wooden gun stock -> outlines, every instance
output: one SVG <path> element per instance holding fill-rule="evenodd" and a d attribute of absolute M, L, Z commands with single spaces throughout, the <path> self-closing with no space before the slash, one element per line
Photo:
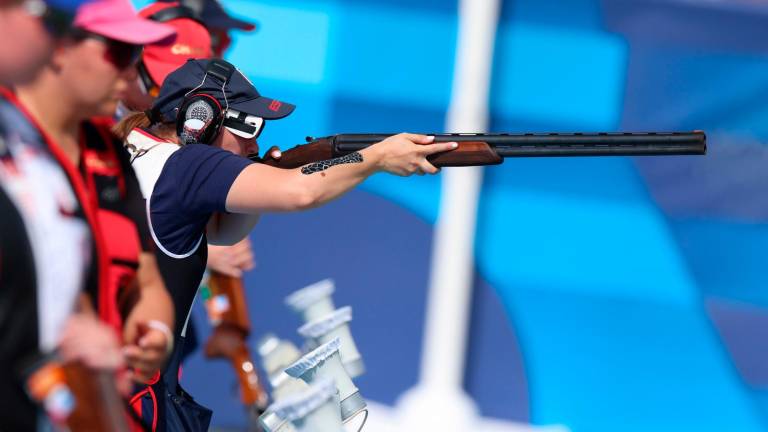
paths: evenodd
<path fill-rule="evenodd" d="M 302 145 L 297 146 L 288 150 L 284 151 L 279 159 L 275 159 L 268 155 L 261 159 L 256 155 L 249 156 L 252 160 L 276 167 L 286 169 L 293 169 L 314 162 L 331 159 L 338 156 L 334 152 L 333 146 L 330 139 L 318 139 Z"/>
<path fill-rule="evenodd" d="M 114 373 L 105 371 L 98 371 L 88 368 L 80 363 L 68 364 L 63 367 L 67 382 L 75 395 L 77 406 L 67 423 L 73 432 L 78 431 L 128 432 L 128 417 L 125 405 L 116 388 Z"/>
<path fill-rule="evenodd" d="M 330 139 L 323 138 L 284 151 L 279 159 L 275 159 L 268 155 L 261 159 L 252 157 L 253 160 L 272 166 L 285 169 L 294 169 L 314 162 L 331 159 L 344 154 L 335 148 Z M 466 166 L 493 165 L 502 163 L 504 159 L 485 142 L 481 141 L 464 142 L 455 150 L 448 152 L 430 155 L 427 159 L 437 167 L 450 166 Z"/>
<path fill-rule="evenodd" d="M 214 328 L 213 333 L 207 342 L 205 348 L 205 354 L 207 358 L 223 358 L 229 360 L 237 375 L 241 393 L 241 399 L 244 405 L 250 406 L 254 405 L 262 409 L 266 409 L 268 401 L 267 393 L 263 389 L 250 354 L 245 343 L 245 335 L 241 330 L 226 323 L 222 323 Z"/>
<path fill-rule="evenodd" d="M 30 395 L 42 403 L 54 390 L 69 391 L 74 400 L 74 408 L 71 412 L 58 414 L 64 414 L 63 418 L 50 418 L 54 423 L 71 432 L 129 432 L 130 419 L 127 406 L 122 399 L 115 385 L 115 377 L 113 372 L 95 370 L 87 367 L 81 363 L 71 363 L 62 365 L 55 361 L 49 361 L 34 371 L 30 376 L 27 382 Z"/>
<path fill-rule="evenodd" d="M 228 306 L 211 321 L 217 322 L 212 333 L 205 346 L 205 355 L 209 358 L 223 358 L 229 360 L 237 375 L 241 392 L 241 401 L 247 406 L 254 406 L 263 411 L 268 405 L 268 395 L 261 385 L 255 366 L 246 344 L 246 339 L 250 332 L 250 322 L 241 279 L 235 278 L 212 272 L 209 281 L 209 286 L 212 302 L 221 301 Z"/>
<path fill-rule="evenodd" d="M 222 274 L 214 271 L 210 276 L 208 286 L 212 299 L 217 297 L 225 299 L 226 306 L 217 317 L 212 321 L 240 329 L 243 333 L 244 337 L 248 336 L 250 332 L 250 321 L 245 298 L 243 285 L 241 279 L 228 276 Z"/>

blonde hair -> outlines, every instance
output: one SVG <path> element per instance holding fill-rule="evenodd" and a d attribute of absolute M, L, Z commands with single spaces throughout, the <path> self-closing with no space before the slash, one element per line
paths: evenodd
<path fill-rule="evenodd" d="M 173 141 L 177 141 L 176 129 L 173 123 L 153 123 L 148 116 L 146 112 L 131 112 L 118 122 L 112 129 L 113 133 L 124 142 L 132 130 L 138 128 L 143 129 L 147 129 L 159 138 L 167 139 Z"/>

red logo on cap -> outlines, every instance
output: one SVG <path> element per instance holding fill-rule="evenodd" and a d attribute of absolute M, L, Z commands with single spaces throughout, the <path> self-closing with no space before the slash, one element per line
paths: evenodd
<path fill-rule="evenodd" d="M 282 104 L 282 102 L 275 100 L 273 100 L 270 104 L 268 108 L 272 111 L 277 112 L 281 108 Z"/>

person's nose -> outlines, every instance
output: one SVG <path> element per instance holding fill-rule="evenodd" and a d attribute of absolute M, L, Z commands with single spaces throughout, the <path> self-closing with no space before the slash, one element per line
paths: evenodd
<path fill-rule="evenodd" d="M 135 64 L 125 68 L 122 72 L 122 77 L 127 80 L 134 80 L 138 78 L 138 72 L 137 67 Z"/>

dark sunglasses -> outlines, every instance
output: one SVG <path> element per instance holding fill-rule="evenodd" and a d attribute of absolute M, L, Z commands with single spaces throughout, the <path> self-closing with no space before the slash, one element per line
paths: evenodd
<path fill-rule="evenodd" d="M 133 65 L 137 62 L 142 52 L 143 46 L 131 44 L 106 37 L 102 35 L 90 32 L 80 29 L 74 29 L 71 34 L 77 40 L 91 39 L 98 40 L 104 43 L 107 47 L 105 55 L 107 60 L 115 66 L 119 70 L 124 70 Z"/>
<path fill-rule="evenodd" d="M 23 0 L 22 7 L 31 15 L 39 18 L 48 32 L 54 37 L 62 37 L 69 31 L 75 15 L 51 6 L 42 0 Z"/>

